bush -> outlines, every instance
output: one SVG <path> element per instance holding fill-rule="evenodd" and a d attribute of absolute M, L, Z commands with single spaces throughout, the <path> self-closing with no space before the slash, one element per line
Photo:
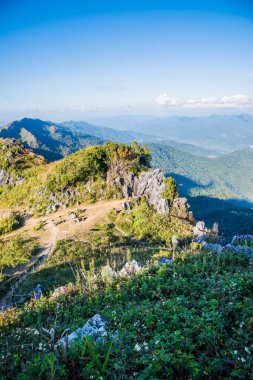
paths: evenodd
<path fill-rule="evenodd" d="M 37 248 L 37 244 L 32 240 L 28 238 L 17 236 L 15 236 L 6 241 L 0 240 L 0 273 L 2 273 L 5 268 L 10 267 L 15 267 L 20 264 L 28 262 L 33 252 Z"/>
<path fill-rule="evenodd" d="M 162 243 L 170 244 L 171 240 L 174 235 L 183 240 L 190 237 L 192 228 L 190 222 L 187 220 L 183 220 L 175 216 L 167 216 L 158 214 L 152 206 L 148 205 L 144 198 L 142 198 L 139 204 L 133 206 L 132 211 L 130 214 L 123 211 L 119 215 L 116 220 L 116 224 L 125 231 L 141 240 L 149 240 Z"/>
<path fill-rule="evenodd" d="M 40 221 L 39 220 L 33 228 L 34 231 L 38 231 L 42 229 L 43 229 L 46 224 L 46 222 L 41 220 Z"/>
<path fill-rule="evenodd" d="M 13 214 L 9 216 L 0 220 L 0 235 L 3 235 L 11 232 L 16 228 L 19 226 L 20 222 L 17 216 Z"/>

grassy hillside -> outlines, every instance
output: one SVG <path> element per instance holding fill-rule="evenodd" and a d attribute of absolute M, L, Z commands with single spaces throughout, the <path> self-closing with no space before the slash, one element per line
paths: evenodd
<path fill-rule="evenodd" d="M 177 254 L 173 265 L 149 265 L 143 272 L 136 276 L 120 276 L 113 279 L 103 277 L 100 271 L 92 266 L 87 270 L 83 267 L 75 266 L 76 279 L 72 277 L 73 282 L 65 289 L 65 293 L 57 298 L 47 295 L 40 301 L 33 301 L 25 307 L 18 309 L 11 309 L 0 315 L 1 333 L 0 332 L 1 375 L 3 379 L 74 379 L 156 379 L 243 379 L 250 378 L 252 369 L 252 346 L 253 342 L 252 327 L 252 267 L 248 258 L 243 255 L 228 254 L 222 255 L 186 251 Z M 69 333 L 84 325 L 88 319 L 98 313 L 107 321 L 107 336 L 97 341 L 85 338 L 78 340 L 69 347 L 61 348 L 56 352 L 53 347 L 67 328 Z M 61 268 L 57 264 L 51 273 L 56 275 Z"/>
<path fill-rule="evenodd" d="M 143 199 L 130 201 L 129 208 L 123 210 L 115 200 L 112 207 L 105 202 L 83 207 L 77 204 L 69 210 L 60 209 L 58 213 L 26 220 L 22 231 L 27 233 L 27 238 L 15 231 L 15 236 L 8 235 L 0 241 L 1 280 L 6 284 L 4 276 L 8 277 L 10 269 L 18 264 L 30 266 L 35 250 L 45 233 L 47 238 L 39 249 L 46 250 L 46 260 L 36 266 L 22 278 L 13 292 L 13 299 L 19 307 L 11 307 L 0 313 L 0 378 L 4 380 L 111 379 L 242 379 L 250 378 L 252 370 L 253 325 L 252 318 L 252 258 L 244 253 L 211 253 L 200 244 L 188 244 L 192 237 L 192 222 L 187 215 L 176 214 L 173 206 L 168 215 L 161 215 Z M 106 182 L 107 172 L 112 171 L 119 178 L 122 170 L 139 173 L 150 167 L 150 155 L 147 149 L 136 144 L 108 143 L 102 146 L 90 147 L 72 154 L 59 161 L 30 168 L 31 173 L 24 182 L 13 187 L 1 186 L 0 202 L 13 202 L 45 213 L 48 201 L 54 201 L 63 195 L 71 202 L 93 200 L 117 197 L 117 189 Z M 101 315 L 107 326 L 89 337 L 80 337 L 80 329 L 96 314 Z M 164 192 L 169 198 L 173 187 L 173 195 L 178 196 L 173 180 L 167 182 Z M 71 342 L 71 336 L 61 345 L 58 340 L 78 329 L 76 339 Z M 159 152 L 161 161 L 166 157 L 161 145 Z M 103 222 L 96 222 L 102 212 Z M 39 298 L 38 283 L 43 295 Z M 160 258 L 168 260 L 165 264 L 161 264 Z M 173 237 L 178 237 L 178 245 Z"/>
<path fill-rule="evenodd" d="M 59 207 L 64 206 L 69 206 L 78 202 L 88 202 L 100 199 L 107 199 L 121 197 L 120 188 L 113 185 L 106 181 L 106 174 L 112 164 L 122 165 L 123 170 L 137 173 L 145 169 L 149 166 L 150 158 L 149 153 L 145 147 L 141 147 L 136 144 L 129 145 L 114 143 L 108 143 L 102 146 L 98 146 L 90 147 L 72 154 L 59 161 L 47 165 L 35 166 L 30 170 L 29 175 L 25 180 L 13 187 L 7 186 L 0 186 L 0 205 L 7 207 L 25 207 L 37 212 L 42 213 L 46 212 L 50 204 L 56 204 L 54 211 Z M 33 153 L 31 157 L 36 157 Z"/>
<path fill-rule="evenodd" d="M 9 173 L 13 173 L 17 174 L 19 173 L 23 173 L 25 169 L 27 169 L 46 164 L 46 160 L 41 156 L 36 155 L 31 151 L 25 148 L 19 141 L 12 139 L 0 139 L 0 170 L 4 170 Z"/>

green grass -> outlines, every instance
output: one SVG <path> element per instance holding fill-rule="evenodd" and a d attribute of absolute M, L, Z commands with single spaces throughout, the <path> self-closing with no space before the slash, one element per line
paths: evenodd
<path fill-rule="evenodd" d="M 91 375 L 97 380 L 101 375 L 84 341 L 77 343 L 63 355 L 56 355 L 50 347 L 50 342 L 29 328 L 41 331 L 41 327 L 55 328 L 56 341 L 67 327 L 72 331 L 81 326 L 94 314 L 99 313 L 108 321 L 108 332 L 119 331 L 119 340 L 113 345 L 103 378 L 108 379 L 243 379 L 251 378 L 253 361 L 252 357 L 253 333 L 252 303 L 253 283 L 252 263 L 243 255 L 217 255 L 197 253 L 193 256 L 182 252 L 173 265 L 159 267 L 155 265 L 134 278 L 118 278 L 112 284 L 104 283 L 98 276 L 92 288 L 83 288 L 81 282 L 76 291 L 56 301 L 46 298 L 39 302 L 33 303 L 18 311 L 12 310 L 1 316 L 2 331 L 0 336 L 2 364 L 1 369 L 3 379 L 70 379 L 74 378 L 89 379 Z M 105 360 L 107 349 L 100 344 L 96 344 L 94 349 L 101 362 Z M 39 343 L 43 344 L 43 350 L 39 349 Z"/>

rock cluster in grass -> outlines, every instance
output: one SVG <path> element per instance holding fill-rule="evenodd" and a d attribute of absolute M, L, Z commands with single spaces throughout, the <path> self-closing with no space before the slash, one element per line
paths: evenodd
<path fill-rule="evenodd" d="M 2 169 L 1 171 L 0 169 L 0 186 L 6 186 L 8 185 L 12 187 L 16 186 L 23 183 L 25 180 L 26 179 L 17 174 L 8 173 L 6 170 Z"/>
<path fill-rule="evenodd" d="M 54 349 L 57 350 L 61 346 L 69 346 L 73 343 L 79 339 L 81 339 L 88 336 L 93 338 L 95 342 L 102 342 L 107 335 L 106 326 L 106 321 L 98 314 L 97 314 L 90 318 L 84 326 L 67 335 L 63 337 L 55 344 Z"/>
<path fill-rule="evenodd" d="M 203 244 L 204 249 L 210 251 L 214 253 L 236 253 L 234 254 L 242 253 L 246 254 L 249 257 L 253 257 L 253 235 L 236 235 L 238 236 L 234 236 L 230 244 L 223 245 L 219 244 L 208 243 L 204 241 Z"/>
<path fill-rule="evenodd" d="M 109 265 L 103 267 L 101 271 L 102 278 L 107 278 L 105 277 L 114 278 L 118 276 L 133 276 L 140 272 L 142 269 L 141 265 L 140 267 L 136 260 L 131 260 L 131 261 L 126 263 L 121 270 L 117 272 L 112 269 Z"/>
<path fill-rule="evenodd" d="M 76 198 L 79 194 L 78 190 L 69 187 L 63 192 L 59 194 L 51 193 L 48 197 L 50 203 L 47 208 L 46 213 L 47 214 L 57 211 L 60 207 L 68 207 L 73 204 L 76 204 Z"/>
<path fill-rule="evenodd" d="M 119 275 L 135 275 L 140 272 L 142 268 L 138 265 L 137 261 L 133 260 L 125 264 L 123 268 L 119 271 Z"/>
<path fill-rule="evenodd" d="M 245 234 L 247 235 L 237 235 L 232 238 L 231 244 L 236 245 L 244 245 L 253 246 L 253 235 Z"/>

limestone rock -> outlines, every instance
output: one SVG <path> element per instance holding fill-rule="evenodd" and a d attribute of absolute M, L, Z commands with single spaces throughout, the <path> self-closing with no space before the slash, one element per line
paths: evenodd
<path fill-rule="evenodd" d="M 146 197 L 147 202 L 155 208 L 157 212 L 161 214 L 168 215 L 170 210 L 168 200 L 164 199 L 162 195 L 165 190 L 165 185 L 163 181 L 164 177 L 163 173 L 159 169 L 144 171 L 137 175 L 122 169 L 115 170 L 115 166 L 113 171 L 111 168 L 107 174 L 107 181 L 121 189 L 122 193 L 122 196 L 126 198 L 130 197 L 139 198 L 142 196 Z"/>
<path fill-rule="evenodd" d="M 8 185 L 12 187 L 16 186 L 23 183 L 25 180 L 26 179 L 16 174 L 14 175 L 10 173 L 9 174 L 6 170 L 2 169 L 1 171 L 0 169 L 0 186 L 4 186 Z"/>
<path fill-rule="evenodd" d="M 173 202 L 173 208 L 175 209 L 178 216 L 184 218 L 189 217 L 188 206 L 187 198 L 183 197 L 181 198 L 175 198 Z"/>
<path fill-rule="evenodd" d="M 205 222 L 203 221 L 198 221 L 193 229 L 193 234 L 194 238 L 198 240 L 200 242 L 205 240 L 208 236 L 208 231 L 205 225 Z"/>
<path fill-rule="evenodd" d="M 58 341 L 54 347 L 56 351 L 60 346 L 64 345 L 69 346 L 78 339 L 82 339 L 84 337 L 89 336 L 93 337 L 96 341 L 100 341 L 102 337 L 103 338 L 107 336 L 106 327 L 106 321 L 98 314 L 96 314 L 96 315 L 89 319 L 85 325 L 81 328 L 79 328 L 70 334 L 67 335 L 63 337 Z"/>
<path fill-rule="evenodd" d="M 168 200 L 164 199 L 162 195 L 165 190 L 165 183 L 163 182 L 164 176 L 162 172 L 158 169 L 150 171 L 142 172 L 140 175 L 135 177 L 134 182 L 132 196 L 137 197 L 145 196 L 147 202 L 155 208 L 158 213 L 168 215 L 170 210 Z"/>
<path fill-rule="evenodd" d="M 253 246 L 253 235 L 246 234 L 248 235 L 237 235 L 232 238 L 231 244 L 236 245 L 249 245 Z"/>
<path fill-rule="evenodd" d="M 108 265 L 106 266 L 104 266 L 101 270 L 101 275 L 103 279 L 108 278 L 108 277 L 112 279 L 113 278 L 117 276 L 117 273 Z"/>
<path fill-rule="evenodd" d="M 119 275 L 135 275 L 139 272 L 140 272 L 142 268 L 141 268 L 135 260 L 133 260 L 130 262 L 125 264 L 123 268 L 120 270 Z"/>

